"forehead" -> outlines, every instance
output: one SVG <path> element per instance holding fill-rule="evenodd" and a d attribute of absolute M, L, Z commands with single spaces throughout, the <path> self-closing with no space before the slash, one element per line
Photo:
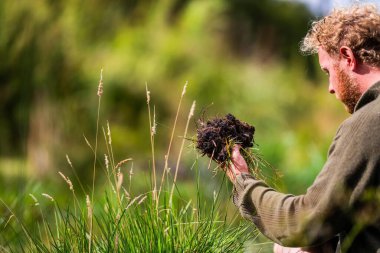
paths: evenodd
<path fill-rule="evenodd" d="M 319 48 L 318 51 L 318 55 L 320 66 L 323 68 L 328 68 L 332 65 L 333 65 L 338 62 L 338 60 L 330 56 L 327 52 L 327 51 L 322 48 Z"/>
<path fill-rule="evenodd" d="M 328 63 L 333 59 L 330 56 L 324 49 L 320 48 L 318 50 L 318 56 L 320 64 L 322 65 L 322 63 L 326 64 Z"/>

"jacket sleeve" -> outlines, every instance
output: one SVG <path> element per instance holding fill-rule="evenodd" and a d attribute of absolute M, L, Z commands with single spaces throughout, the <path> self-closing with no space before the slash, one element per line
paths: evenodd
<path fill-rule="evenodd" d="M 351 120 L 344 123 L 338 131 L 330 148 L 327 161 L 311 187 L 309 187 L 304 195 L 296 196 L 280 193 L 269 187 L 262 180 L 257 180 L 248 174 L 239 174 L 235 183 L 234 202 L 243 217 L 253 222 L 263 234 L 275 242 L 285 246 L 297 246 L 306 247 L 320 244 L 329 240 L 341 232 L 347 230 L 353 224 L 356 208 L 359 204 L 365 190 L 370 186 L 375 173 L 379 174 L 376 170 L 380 165 L 378 153 L 380 149 L 379 138 L 369 134 L 368 129 L 372 129 L 380 134 L 379 119 L 374 122 L 366 120 L 353 121 Z"/>

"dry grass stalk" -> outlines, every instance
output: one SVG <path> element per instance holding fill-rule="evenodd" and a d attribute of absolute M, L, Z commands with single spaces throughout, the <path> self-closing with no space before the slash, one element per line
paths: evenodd
<path fill-rule="evenodd" d="M 142 204 L 147 197 L 148 196 L 144 196 L 137 204 L 138 205 Z"/>
<path fill-rule="evenodd" d="M 156 123 L 154 122 L 152 125 L 152 120 L 150 106 L 150 91 L 148 90 L 147 83 L 146 85 L 146 91 L 148 110 L 149 121 L 150 131 L 150 137 L 151 145 L 152 159 L 153 177 L 152 181 L 153 185 L 153 200 L 156 201 L 157 207 L 158 205 L 157 191 L 156 178 L 156 170 L 155 161 L 154 142 L 154 135 L 152 129 L 156 130 L 154 124 Z M 155 121 L 155 109 L 154 110 L 154 121 Z"/>
<path fill-rule="evenodd" d="M 88 140 L 85 135 L 83 135 L 84 139 L 85 139 L 86 143 L 90 148 L 93 152 L 94 150 L 92 146 Z"/>
<path fill-rule="evenodd" d="M 193 117 L 195 109 L 196 101 L 193 101 L 188 117 L 185 129 L 182 141 L 181 146 L 177 160 L 174 178 L 172 187 L 169 200 L 169 204 L 171 207 L 172 203 L 172 199 L 176 182 L 179 168 L 179 165 L 186 138 L 187 133 L 189 124 L 190 123 L 190 119 Z"/>
<path fill-rule="evenodd" d="M 103 132 L 106 140 L 108 140 L 108 145 L 106 145 L 107 151 L 109 155 L 110 161 L 108 159 L 108 162 L 110 162 L 112 167 L 114 167 L 115 161 L 114 160 L 112 144 L 112 139 L 110 127 L 108 120 L 107 123 L 107 133 L 106 135 L 103 127 Z M 113 170 L 112 173 L 114 177 L 115 185 L 117 184 L 117 179 L 115 174 Z M 117 168 L 118 166 L 121 166 L 121 164 L 119 165 L 119 164 L 115 166 Z M 107 169 L 107 173 L 109 173 L 108 168 Z"/>
<path fill-rule="evenodd" d="M 115 166 L 115 170 L 113 171 L 115 179 L 116 192 L 119 203 L 121 205 L 120 189 L 123 181 L 123 175 L 120 171 L 121 166 L 129 161 L 133 160 L 131 159 L 133 158 L 128 158 L 121 161 Z M 117 173 L 114 172 L 117 171 Z"/>
<path fill-rule="evenodd" d="M 112 174 L 114 182 L 115 188 L 117 184 L 117 177 L 115 171 L 115 170 L 123 164 L 120 164 L 120 163 L 116 166 L 114 166 L 114 162 L 112 146 L 111 130 L 110 129 L 109 123 L 107 120 L 107 133 L 104 128 L 103 126 L 102 128 L 103 134 L 106 141 L 106 147 L 108 155 L 104 153 L 105 158 L 105 162 L 107 178 L 109 182 L 109 183 L 113 189 L 113 191 L 116 195 L 116 192 L 112 182 L 111 181 L 111 174 Z M 109 169 L 111 165 L 112 171 L 109 170 Z M 118 194 L 118 198 L 119 200 L 119 196 Z"/>
<path fill-rule="evenodd" d="M 92 204 L 94 201 L 94 193 L 95 185 L 96 171 L 97 151 L 98 145 L 98 141 L 99 123 L 100 115 L 101 97 L 103 93 L 103 69 L 101 69 L 100 77 L 97 94 L 99 98 L 98 99 L 97 117 L 96 128 L 95 142 L 94 153 L 93 172 L 92 189 L 91 198 Z M 92 243 L 92 239 L 93 219 L 92 211 L 91 209 L 90 229 L 89 248 L 89 252 L 91 252 Z"/>
<path fill-rule="evenodd" d="M 59 171 L 58 174 L 59 172 L 59 174 L 69 186 L 69 189 L 73 192 L 74 192 L 74 188 L 72 183 L 70 179 L 68 178 L 70 177 L 66 177 L 63 173 Z"/>
<path fill-rule="evenodd" d="M 79 186 L 80 186 L 83 193 L 85 193 L 86 192 L 83 186 L 75 169 L 68 155 L 66 153 L 66 159 L 72 171 L 75 176 L 76 179 L 79 184 Z M 93 148 L 90 145 L 91 149 Z"/>
<path fill-rule="evenodd" d="M 113 165 L 114 167 L 114 160 L 112 144 L 112 139 L 110 127 L 108 120 L 107 123 L 107 138 L 105 135 L 105 139 L 108 140 L 108 145 L 106 145 L 107 151 L 110 157 L 112 167 Z M 103 129 L 103 134 L 104 132 L 104 127 Z"/>
<path fill-rule="evenodd" d="M 121 161 L 115 166 L 115 170 L 119 168 L 124 164 L 128 162 L 134 160 L 132 158 L 129 158 L 125 159 Z"/>
<path fill-rule="evenodd" d="M 187 87 L 188 85 L 188 81 L 186 81 L 179 101 L 175 118 L 172 130 L 168 148 L 167 152 L 165 156 L 165 162 L 163 171 L 161 179 L 160 187 L 158 193 L 158 200 L 160 195 L 165 178 L 165 175 L 169 173 L 168 162 L 172 144 L 176 127 L 179 114 L 182 102 L 182 100 L 186 92 Z"/>
<path fill-rule="evenodd" d="M 207 169 L 209 170 L 211 166 L 211 162 L 212 162 L 214 156 L 214 152 L 213 152 L 209 160 L 208 166 Z"/>
<path fill-rule="evenodd" d="M 112 139 L 110 127 L 108 120 L 107 121 L 107 138 L 105 139 L 108 139 L 108 145 L 106 145 L 108 153 L 110 157 L 111 161 L 111 165 L 114 166 L 115 163 L 113 153 L 112 143 Z M 103 131 L 104 133 L 104 128 Z"/>
<path fill-rule="evenodd" d="M 80 205 L 80 204 L 76 196 L 72 182 L 69 177 L 64 175 L 63 173 L 59 171 L 58 174 L 59 172 L 59 174 L 64 180 L 68 185 L 70 190 L 72 193 L 74 198 L 74 202 L 76 202 L 79 207 Z M 78 206 L 74 205 L 74 213 L 76 214 L 77 207 Z"/>

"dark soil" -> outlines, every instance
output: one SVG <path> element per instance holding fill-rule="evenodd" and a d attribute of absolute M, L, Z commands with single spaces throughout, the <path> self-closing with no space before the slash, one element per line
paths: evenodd
<path fill-rule="evenodd" d="M 215 118 L 206 122 L 199 120 L 198 123 L 196 147 L 202 155 L 206 155 L 219 163 L 225 163 L 229 158 L 229 154 L 231 154 L 232 144 L 239 144 L 244 149 L 254 146 L 254 136 L 255 128 L 248 124 L 237 119 L 232 114 L 228 114 L 222 118 Z"/>

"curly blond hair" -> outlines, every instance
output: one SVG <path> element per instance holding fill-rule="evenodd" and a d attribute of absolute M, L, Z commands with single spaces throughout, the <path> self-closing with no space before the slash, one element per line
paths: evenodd
<path fill-rule="evenodd" d="M 328 52 L 331 56 L 339 57 L 339 51 L 341 46 L 346 46 L 350 48 L 358 59 L 362 62 L 375 67 L 380 67 L 380 15 L 375 5 L 358 5 L 345 9 L 333 10 L 332 13 L 320 20 L 313 22 L 309 31 L 301 43 L 301 51 L 307 54 L 313 54 L 318 52 L 318 48 L 321 47 Z"/>

